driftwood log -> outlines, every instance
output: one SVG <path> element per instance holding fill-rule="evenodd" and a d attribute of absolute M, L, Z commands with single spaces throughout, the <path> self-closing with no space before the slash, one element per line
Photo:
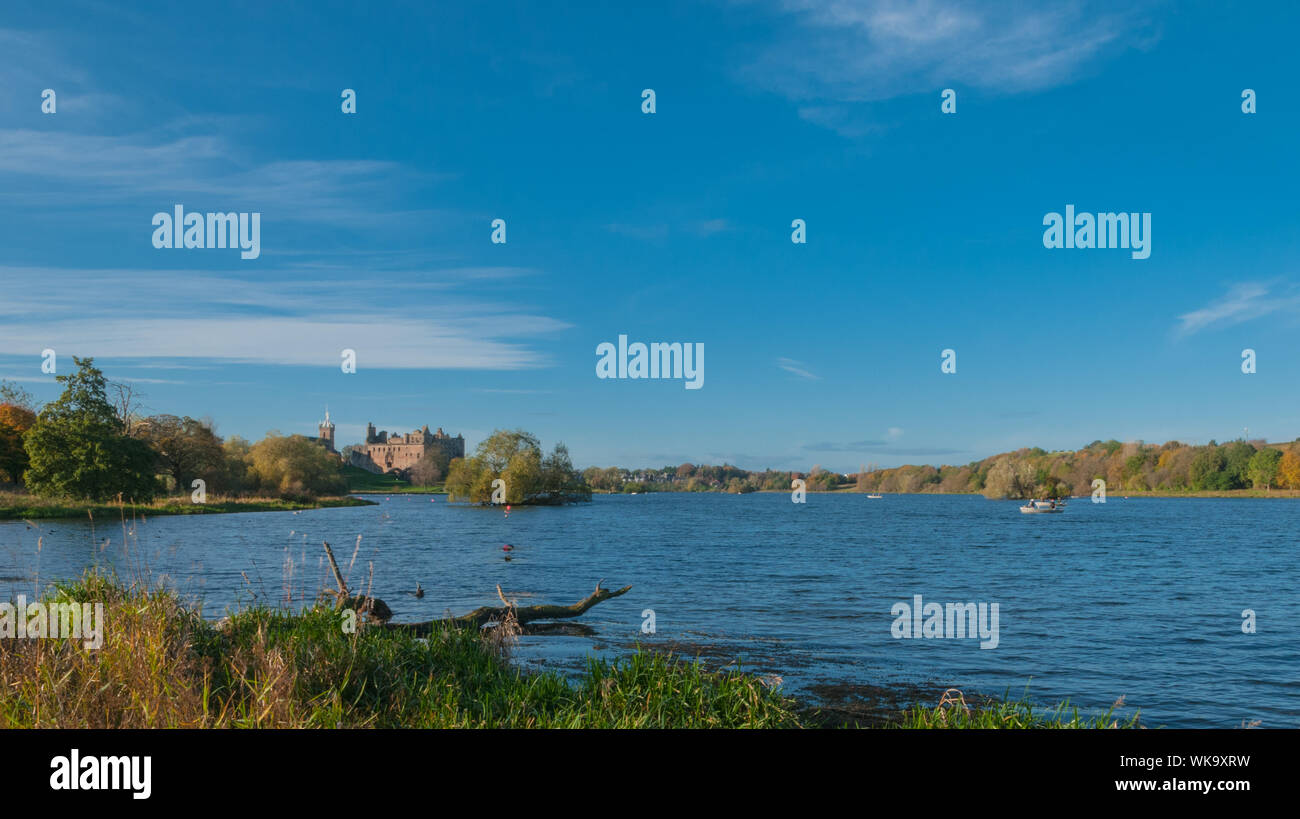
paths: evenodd
<path fill-rule="evenodd" d="M 501 623 L 509 617 L 527 633 L 587 633 L 590 629 L 580 628 L 565 629 L 559 624 L 527 626 L 535 621 L 577 618 L 597 604 L 624 594 L 631 589 L 631 585 L 615 590 L 605 589 L 598 580 L 595 589 L 590 595 L 571 605 L 548 604 L 519 607 L 506 600 L 499 584 L 496 590 L 503 606 L 484 606 L 463 615 L 412 623 L 391 623 L 392 611 L 382 600 L 366 595 L 355 595 L 350 593 L 329 544 L 324 542 L 324 548 L 339 589 L 326 589 L 324 593 L 334 598 L 337 609 L 351 608 L 362 615 L 368 623 L 421 636 L 428 635 L 436 628 L 449 626 L 463 628 L 480 628 L 492 622 Z"/>
<path fill-rule="evenodd" d="M 336 609 L 351 608 L 363 617 L 365 622 L 372 624 L 383 624 L 392 617 L 392 611 L 384 601 L 367 595 L 354 595 L 350 593 L 328 542 L 322 542 L 338 588 L 324 590 L 323 594 L 334 598 Z"/>
<path fill-rule="evenodd" d="M 574 618 L 583 614 L 598 603 L 623 595 L 630 590 L 631 585 L 615 590 L 606 589 L 598 582 L 595 590 L 585 598 L 571 605 L 560 605 L 546 604 L 520 607 L 509 604 L 495 607 L 485 606 L 459 616 L 414 623 L 385 623 L 384 628 L 404 631 L 420 636 L 429 634 L 434 628 L 447 626 L 464 627 L 481 627 L 491 622 L 501 622 L 512 613 L 515 621 L 522 627 L 533 621 Z M 545 633 L 542 629 L 533 633 Z"/>

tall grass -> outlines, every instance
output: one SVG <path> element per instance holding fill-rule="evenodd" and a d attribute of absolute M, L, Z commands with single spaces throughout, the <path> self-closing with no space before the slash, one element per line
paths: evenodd
<path fill-rule="evenodd" d="M 593 661 L 580 679 L 572 682 L 553 672 L 528 674 L 511 665 L 498 646 L 475 630 L 449 628 L 424 639 L 374 628 L 345 634 L 339 613 L 322 606 L 298 614 L 264 607 L 249 608 L 215 624 L 205 620 L 168 591 L 126 585 L 102 575 L 88 574 L 76 583 L 58 586 L 50 599 L 105 604 L 104 643 L 98 650 L 85 649 L 79 640 L 0 640 L 0 728 L 313 727 L 797 727 L 793 703 L 750 676 L 712 672 L 676 658 L 641 653 L 616 663 Z"/>
<path fill-rule="evenodd" d="M 1124 703 L 1122 697 L 1104 714 L 1091 717 L 1081 716 L 1077 708 L 1067 702 L 1047 710 L 1040 710 L 1025 696 L 1018 700 L 1004 700 L 968 705 L 960 691 L 951 688 L 940 699 L 939 703 L 933 707 L 915 704 L 905 710 L 894 727 L 920 729 L 1008 729 L 1025 728 L 1068 729 L 1091 728 L 1139 728 L 1139 712 L 1122 721 L 1114 716 L 1115 709 Z"/>

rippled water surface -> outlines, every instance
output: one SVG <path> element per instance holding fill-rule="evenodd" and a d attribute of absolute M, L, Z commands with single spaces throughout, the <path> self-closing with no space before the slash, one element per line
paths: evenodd
<path fill-rule="evenodd" d="M 603 579 L 609 588 L 632 584 L 632 592 L 593 608 L 581 621 L 596 628 L 595 638 L 535 637 L 521 645 L 521 660 L 573 663 L 593 650 L 617 654 L 638 639 L 706 646 L 756 670 L 779 674 L 793 691 L 826 682 L 888 685 L 915 682 L 1018 696 L 1028 683 L 1032 700 L 1104 710 L 1121 695 L 1150 725 L 1234 727 L 1255 718 L 1272 727 L 1300 727 L 1300 585 L 1297 581 L 1300 500 L 1111 498 L 1105 505 L 1076 499 L 1062 515 L 1021 516 L 1014 503 L 963 496 L 808 495 L 807 504 L 793 504 L 787 494 L 597 496 L 591 504 L 564 508 L 516 508 L 512 512 L 448 505 L 443 496 L 378 496 L 380 505 L 304 512 L 162 517 L 133 522 L 48 521 L 0 524 L 0 598 L 11 598 L 98 564 L 128 574 L 139 566 L 199 599 L 209 617 L 251 597 L 273 602 L 316 592 L 325 579 L 320 542 L 328 539 L 346 567 L 361 536 L 350 584 L 366 584 L 372 562 L 374 594 L 389 603 L 399 620 L 425 619 L 496 602 L 496 583 L 520 602 L 575 603 Z M 891 607 L 919 595 L 927 602 L 998 603 L 998 647 L 983 651 L 976 639 L 894 639 Z M 654 609 L 657 633 L 641 635 L 643 610 Z M 1256 611 L 1258 633 L 1242 632 L 1244 609 Z M 427 591 L 423 600 L 407 594 L 418 580 Z M 503 543 L 516 546 L 506 562 Z"/>

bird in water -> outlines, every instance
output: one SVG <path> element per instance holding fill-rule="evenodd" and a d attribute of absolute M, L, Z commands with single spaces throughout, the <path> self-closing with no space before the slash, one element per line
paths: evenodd
<path fill-rule="evenodd" d="M 422 598 L 424 595 L 424 591 L 421 586 L 417 580 L 417 585 L 414 594 L 415 598 Z"/>

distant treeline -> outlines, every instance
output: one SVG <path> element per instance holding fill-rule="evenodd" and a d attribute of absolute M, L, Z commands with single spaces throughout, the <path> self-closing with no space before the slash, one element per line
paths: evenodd
<path fill-rule="evenodd" d="M 1239 440 L 1223 444 L 1189 445 L 1174 440 L 1161 445 L 1138 442 L 1096 441 L 1081 449 L 1049 452 L 1040 448 L 1026 448 L 993 456 L 961 466 L 909 465 L 860 473 L 842 474 L 815 467 L 807 473 L 795 471 L 748 471 L 732 466 L 682 465 L 645 470 L 592 467 L 582 473 L 595 490 L 614 492 L 691 491 L 751 492 L 765 490 L 790 491 L 793 479 L 802 477 L 811 491 L 829 491 L 855 488 L 867 492 L 896 493 L 979 493 L 991 498 L 1059 497 L 1092 494 L 1094 479 L 1104 480 L 1108 491 L 1166 491 L 1171 492 L 1226 491 L 1245 489 L 1300 489 L 1300 440 L 1286 444 Z"/>
<path fill-rule="evenodd" d="M 743 493 L 758 491 L 790 491 L 793 478 L 804 478 L 808 489 L 816 491 L 830 491 L 854 482 L 850 477 L 816 467 L 810 472 L 767 470 L 760 472 L 746 470 L 730 465 L 714 466 L 685 463 L 678 466 L 667 466 L 656 469 L 628 469 L 617 467 L 589 467 L 581 473 L 593 490 L 620 493 L 645 492 L 720 492 Z"/>

